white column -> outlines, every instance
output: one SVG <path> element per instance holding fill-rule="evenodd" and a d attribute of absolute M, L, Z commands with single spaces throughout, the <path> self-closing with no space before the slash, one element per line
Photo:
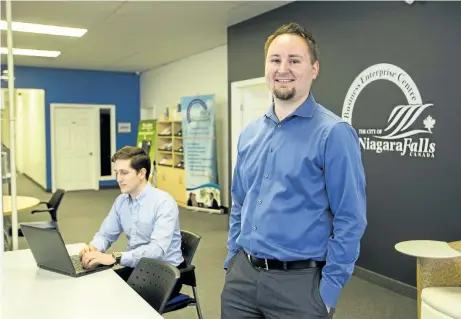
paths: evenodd
<path fill-rule="evenodd" d="M 12 250 L 18 250 L 18 221 L 17 212 L 16 193 L 17 189 L 16 184 L 16 170 L 15 159 L 16 155 L 15 144 L 15 99 L 14 76 L 13 48 L 12 29 L 12 17 L 11 0 L 6 0 L 7 37 L 8 54 L 7 58 L 8 72 L 8 88 L 10 108 L 10 162 L 11 184 L 11 206 L 12 210 L 11 214 L 12 218 Z"/>

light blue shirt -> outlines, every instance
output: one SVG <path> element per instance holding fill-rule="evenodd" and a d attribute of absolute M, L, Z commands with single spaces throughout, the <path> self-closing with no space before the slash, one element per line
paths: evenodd
<path fill-rule="evenodd" d="M 232 183 L 232 206 L 230 216 L 230 229 L 227 247 L 229 251 L 224 267 L 226 268 L 230 258 L 241 248 L 255 257 L 287 261 L 311 259 L 326 262 L 320 284 L 320 293 L 326 306 L 335 307 L 342 288 L 351 277 L 359 252 L 360 241 L 366 227 L 366 205 L 365 176 L 362 163 L 358 137 L 354 129 L 339 117 L 316 102 L 311 94 L 301 106 L 283 121 L 279 121 L 271 107 L 265 115 L 248 125 L 239 136 L 237 160 Z"/>
<path fill-rule="evenodd" d="M 123 231 L 126 236 L 128 244 L 127 252 L 122 252 L 121 265 L 134 268 L 143 257 L 164 261 L 176 266 L 180 265 L 183 260 L 181 248 L 181 240 L 178 205 L 168 193 L 153 187 L 149 182 L 135 200 L 129 194 L 122 194 L 117 197 L 108 215 L 103 222 L 99 231 L 95 235 L 91 244 L 101 252 L 105 252 L 119 237 Z"/>

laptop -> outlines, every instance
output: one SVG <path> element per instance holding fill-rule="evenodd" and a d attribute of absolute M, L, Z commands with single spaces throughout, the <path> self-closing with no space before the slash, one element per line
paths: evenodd
<path fill-rule="evenodd" d="M 56 227 L 42 226 L 35 224 L 22 223 L 20 227 L 36 262 L 39 268 L 74 277 L 79 277 L 112 268 L 112 266 L 99 265 L 86 270 L 82 264 L 79 254 L 70 256 L 60 233 Z"/>

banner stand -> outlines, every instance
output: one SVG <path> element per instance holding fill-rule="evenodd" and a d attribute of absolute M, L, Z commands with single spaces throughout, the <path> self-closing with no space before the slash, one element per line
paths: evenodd
<path fill-rule="evenodd" d="M 154 166 L 154 162 L 156 161 L 155 157 L 156 151 L 155 153 L 156 145 L 156 134 L 157 120 L 153 119 L 149 120 L 140 120 L 138 127 L 137 143 L 137 147 L 142 149 L 149 155 L 151 162 L 151 170 L 149 178 L 149 182 L 151 182 L 155 187 L 155 171 L 156 167 Z"/>
<path fill-rule="evenodd" d="M 199 207 L 187 206 L 185 208 L 192 211 L 202 212 L 210 214 L 224 214 L 222 209 L 216 210 L 218 209 L 211 209 Z"/>
<path fill-rule="evenodd" d="M 215 96 L 214 95 L 203 95 L 188 97 L 182 97 L 180 101 L 181 106 L 184 153 L 186 192 L 186 208 L 193 211 L 199 211 L 217 214 L 223 214 L 221 207 L 221 197 L 218 176 L 217 161 L 216 138 L 216 118 Z"/>

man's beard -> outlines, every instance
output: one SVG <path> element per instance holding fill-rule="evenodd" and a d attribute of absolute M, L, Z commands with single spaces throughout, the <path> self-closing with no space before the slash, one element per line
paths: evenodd
<path fill-rule="evenodd" d="M 295 88 L 291 88 L 293 89 L 290 91 L 284 91 L 276 89 L 275 88 L 273 92 L 275 97 L 280 100 L 286 101 L 291 99 L 295 96 L 296 92 Z"/>

